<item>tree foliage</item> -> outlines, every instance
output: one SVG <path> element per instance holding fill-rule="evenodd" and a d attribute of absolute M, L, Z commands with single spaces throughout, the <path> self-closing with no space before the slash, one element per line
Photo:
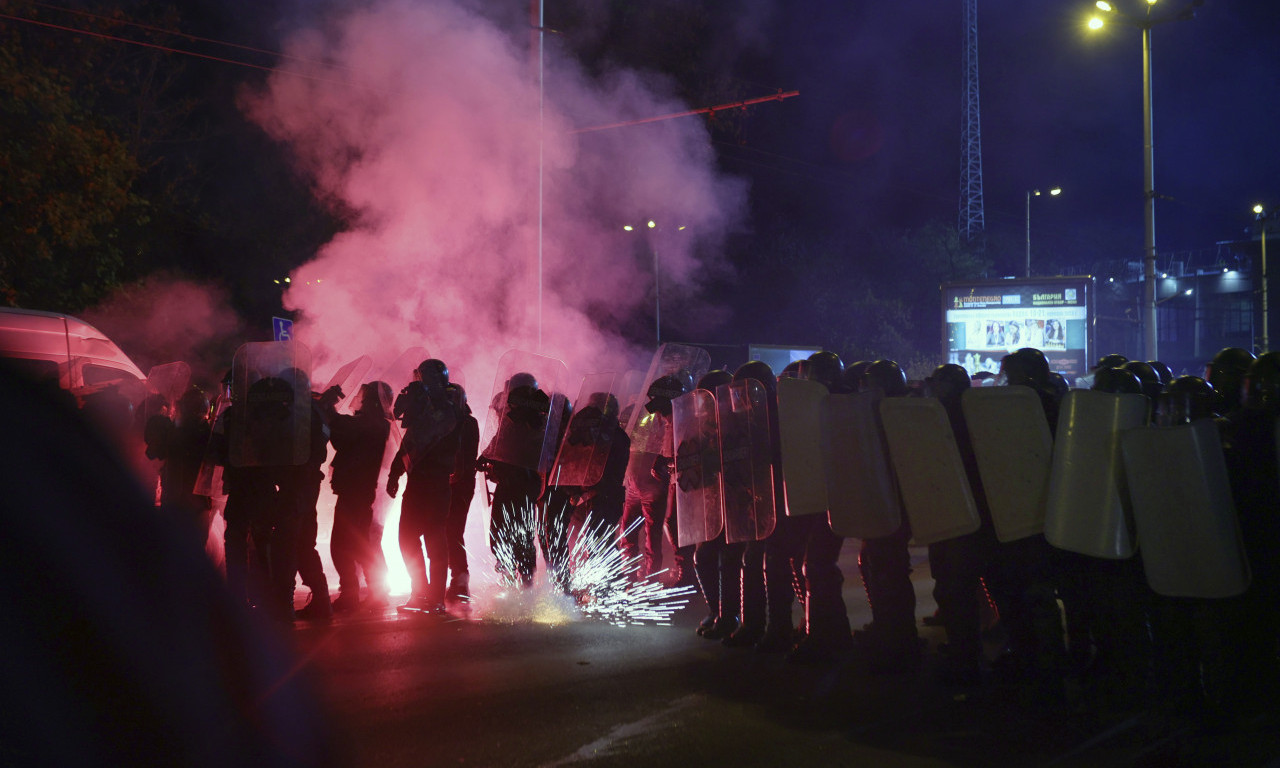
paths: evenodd
<path fill-rule="evenodd" d="M 31 52 L 29 44 L 15 30 L 6 29 L 0 55 L 0 195 L 0 297 L 8 305 L 83 306 L 119 283 L 127 274 L 125 249 L 118 236 L 123 219 L 145 217 L 145 203 L 132 192 L 140 171 L 137 154 L 116 128 L 97 114 L 76 86 L 77 68 L 67 56 L 60 67 Z"/>

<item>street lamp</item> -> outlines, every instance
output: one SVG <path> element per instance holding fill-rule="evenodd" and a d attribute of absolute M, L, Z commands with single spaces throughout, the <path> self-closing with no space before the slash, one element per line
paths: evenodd
<path fill-rule="evenodd" d="M 658 247 L 650 243 L 653 261 L 655 304 L 655 335 L 657 344 L 661 345 L 660 300 L 660 276 Z M 657 229 L 657 225 L 654 220 L 650 219 L 645 222 L 645 228 L 652 231 Z M 623 226 L 624 231 L 631 232 L 637 228 L 628 224 Z M 683 225 L 678 229 L 683 230 Z"/>
<path fill-rule="evenodd" d="M 1156 18 L 1150 14 L 1158 0 L 1146 0 L 1147 8 L 1145 17 L 1131 16 L 1116 9 L 1107 0 L 1097 0 L 1096 7 L 1104 13 L 1140 30 L 1142 34 L 1143 62 L 1144 185 L 1144 277 L 1142 321 L 1145 358 L 1149 360 L 1158 360 L 1156 323 L 1155 242 L 1152 103 L 1151 86 L 1151 50 L 1150 29 L 1169 21 L 1191 19 L 1194 15 L 1194 9 L 1202 5 L 1205 0 L 1194 0 L 1177 13 Z M 1105 24 L 1104 17 L 1096 16 L 1089 20 L 1089 28 L 1093 30 L 1101 29 Z"/>
<path fill-rule="evenodd" d="M 1031 275 L 1031 230 L 1030 226 L 1031 210 L 1031 198 L 1042 194 L 1039 189 L 1031 190 L 1026 193 L 1026 272 L 1025 276 L 1029 278 Z M 1056 186 L 1048 190 L 1049 196 L 1057 196 L 1062 192 L 1061 188 Z"/>
<path fill-rule="evenodd" d="M 1267 227 L 1267 222 L 1271 215 L 1261 204 L 1256 204 L 1252 209 L 1259 224 L 1261 239 L 1261 306 L 1262 326 L 1261 345 L 1260 352 L 1269 351 L 1269 320 L 1266 243 Z"/>

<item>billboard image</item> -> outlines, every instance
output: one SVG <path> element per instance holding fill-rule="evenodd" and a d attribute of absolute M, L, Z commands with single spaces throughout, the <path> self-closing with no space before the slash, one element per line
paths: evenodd
<path fill-rule="evenodd" d="M 998 373 L 1002 357 L 1020 348 L 1031 347 L 1044 351 L 1051 370 L 1061 373 L 1070 381 L 1089 373 L 1093 352 L 1093 277 L 1038 278 L 947 284 L 942 285 L 943 316 L 943 350 L 948 362 L 964 366 L 972 376 L 983 371 Z"/>

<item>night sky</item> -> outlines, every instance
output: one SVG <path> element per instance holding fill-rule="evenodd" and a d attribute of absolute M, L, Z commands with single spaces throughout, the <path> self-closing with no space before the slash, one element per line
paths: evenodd
<path fill-rule="evenodd" d="M 801 98 L 756 109 L 759 123 L 748 128 L 748 148 L 725 150 L 743 169 L 754 168 L 757 196 L 768 197 L 774 184 L 798 183 L 812 192 L 791 204 L 815 219 L 846 219 L 868 226 L 912 227 L 933 218 L 955 221 L 958 215 L 962 89 L 962 3 L 911 0 L 893 3 L 799 3 L 776 9 L 767 47 L 747 65 L 767 84 L 801 90 Z M 1057 262 L 1086 264 L 1100 258 L 1142 258 L 1142 37 L 1136 28 L 1112 24 L 1098 33 L 1085 29 L 1093 8 L 1088 2 L 985 0 L 978 5 L 985 216 L 988 233 L 1010 235 L 1021 250 L 1006 256 L 1018 268 L 1025 253 L 1026 191 L 1060 185 L 1061 197 L 1032 199 L 1032 253 L 1052 253 Z M 1276 110 L 1271 97 L 1280 69 L 1280 50 L 1272 41 L 1280 6 L 1262 1 L 1232 3 L 1208 1 L 1191 20 L 1160 25 L 1152 31 L 1155 185 L 1158 195 L 1157 252 L 1211 250 L 1216 242 L 1242 237 L 1255 201 L 1280 205 L 1280 163 L 1274 139 Z M 1137 14 L 1146 10 L 1141 0 L 1117 0 L 1117 6 Z M 1155 13 L 1181 10 L 1189 3 L 1162 0 Z"/>
<path fill-rule="evenodd" d="M 568 52 L 595 76 L 620 67 L 654 76 L 691 108 L 797 89 L 800 96 L 711 120 L 708 135 L 721 172 L 747 182 L 750 202 L 741 224 L 745 238 L 786 230 L 829 242 L 848 242 L 848 259 L 864 264 L 878 259 L 867 233 L 901 231 L 957 222 L 960 188 L 963 30 L 961 0 L 846 1 L 814 0 L 647 0 L 642 4 L 597 0 L 545 0 L 550 45 Z M 1040 274 L 1080 271 L 1102 262 L 1140 261 L 1143 255 L 1141 34 L 1116 22 L 1094 33 L 1085 24 L 1096 12 L 1088 0 L 981 0 L 978 9 L 984 196 L 990 277 L 1022 274 L 1025 262 L 1026 192 L 1061 185 L 1062 196 L 1032 199 L 1033 272 Z M 1247 238 L 1255 202 L 1280 208 L 1280 158 L 1275 150 L 1272 95 L 1280 68 L 1280 48 L 1271 41 L 1280 18 L 1280 4 L 1263 0 L 1206 0 L 1193 19 L 1159 25 L 1152 31 L 1157 250 L 1161 259 L 1211 265 L 1217 242 Z M 222 113 L 235 157 L 222 163 L 206 188 L 224 198 L 211 203 L 237 221 L 289 216 L 308 226 L 280 179 L 261 170 L 288 161 L 240 162 L 252 154 L 286 152 L 240 114 L 235 95 L 264 81 L 262 70 L 201 62 L 220 84 L 209 91 L 209 111 Z M 193 0 L 183 11 L 193 32 L 277 52 L 301 28 L 315 23 L 328 9 L 353 7 L 337 0 Z M 528 0 L 466 0 L 508 32 L 513 49 L 528 45 Z M 804 328 L 787 330 L 789 338 L 761 338 L 770 320 L 748 303 L 714 337 L 750 336 L 771 343 L 825 343 Z M 310 233 L 281 231 L 281 240 L 310 251 L 333 234 L 320 228 Z M 290 267 L 257 261 L 236 268 L 263 284 Z M 1152 13 L 1169 16 L 1190 5 L 1189 0 L 1159 0 Z M 722 302 L 761 288 L 729 284 L 715 295 Z M 1144 15 L 1144 0 L 1114 0 L 1118 8 Z M 270 66 L 287 66 L 239 51 L 231 57 Z"/>

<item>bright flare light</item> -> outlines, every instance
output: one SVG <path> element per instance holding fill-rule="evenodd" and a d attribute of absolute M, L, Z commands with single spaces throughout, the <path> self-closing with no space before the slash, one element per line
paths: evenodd
<path fill-rule="evenodd" d="M 1089 19 L 1088 24 L 1088 28 L 1092 30 L 1096 30 L 1101 29 L 1104 25 L 1104 21 L 1100 18 L 1095 16 Z"/>
<path fill-rule="evenodd" d="M 516 552 L 518 543 L 532 539 L 536 546 L 541 521 L 547 519 L 545 508 L 531 503 L 518 512 L 510 529 L 499 532 L 493 546 L 497 569 L 494 579 L 497 602 L 485 610 L 486 618 L 510 622 L 527 621 L 554 625 L 590 617 L 625 626 L 650 622 L 669 626 L 673 614 L 688 604 L 687 598 L 696 593 L 695 587 L 665 587 L 657 578 L 660 572 L 639 579 L 642 556 L 626 557 L 620 542 L 643 521 L 637 520 L 621 534 L 614 525 L 592 524 L 590 516 L 564 552 L 562 561 L 546 564 L 547 577 L 528 588 L 521 588 Z M 560 513 L 543 533 L 549 540 L 563 542 L 571 538 L 563 523 L 568 516 Z"/>

